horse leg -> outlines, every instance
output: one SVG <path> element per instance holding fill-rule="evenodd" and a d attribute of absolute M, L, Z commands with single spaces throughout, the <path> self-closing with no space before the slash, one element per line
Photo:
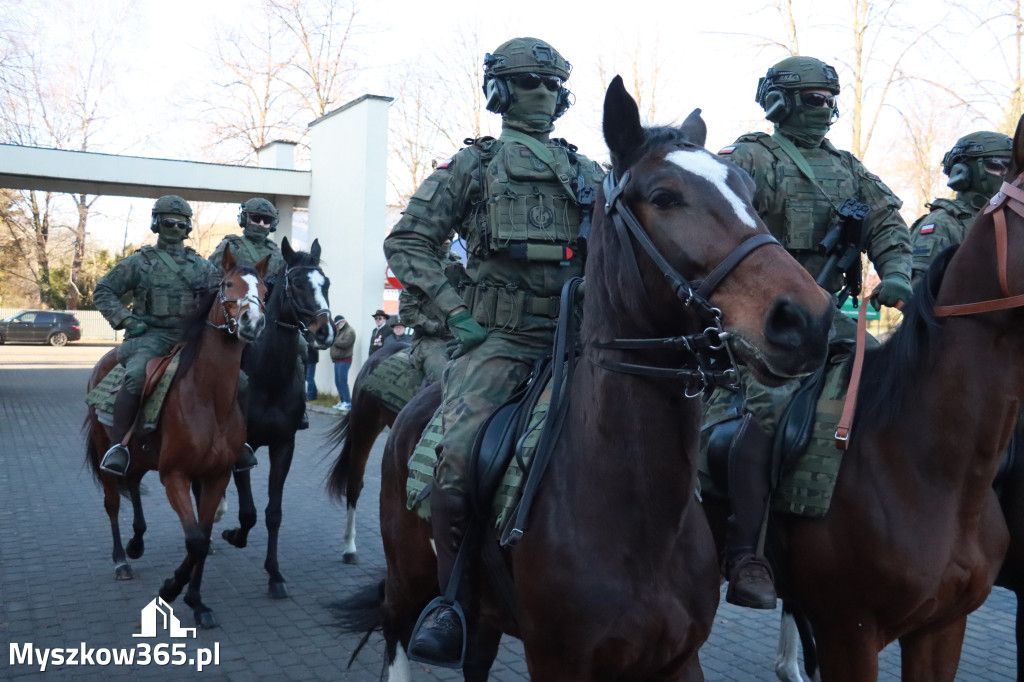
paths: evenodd
<path fill-rule="evenodd" d="M 198 494 L 199 524 L 208 550 L 212 532 L 213 520 L 229 480 L 229 476 L 225 474 L 222 478 L 205 480 L 200 484 Z M 201 583 L 206 560 L 210 552 L 198 556 L 192 570 L 191 580 L 183 602 L 193 609 L 194 619 L 197 626 L 204 629 L 211 629 L 218 625 L 211 609 L 201 601 Z"/>
<path fill-rule="evenodd" d="M 238 496 L 239 513 L 238 511 L 239 527 L 234 529 L 227 529 L 222 532 L 223 539 L 237 548 L 243 548 L 247 546 L 247 538 L 250 531 L 257 523 L 257 513 L 253 499 L 250 475 L 250 470 L 234 472 L 233 476 Z"/>
<path fill-rule="evenodd" d="M 478 621 L 470 630 L 463 670 L 465 682 L 486 682 L 489 678 L 489 673 L 497 654 L 502 634 L 500 630 L 482 624 Z"/>
<path fill-rule="evenodd" d="M 140 488 L 141 477 L 133 477 L 128 483 L 130 497 L 133 509 L 133 536 L 128 544 L 127 551 L 128 557 L 135 559 L 140 558 L 144 552 L 144 543 L 143 536 L 147 529 L 147 525 L 144 516 L 141 499 Z"/>
<path fill-rule="evenodd" d="M 906 635 L 900 638 L 902 678 L 905 682 L 951 682 L 955 679 L 967 623 L 966 615 L 940 629 Z"/>
<path fill-rule="evenodd" d="M 349 423 L 350 428 L 346 444 L 348 468 L 346 480 L 346 526 L 344 538 L 345 547 L 342 557 L 344 564 L 358 564 L 358 557 L 355 543 L 356 527 L 356 513 L 357 505 L 364 483 L 365 470 L 370 453 L 377 438 L 386 425 L 380 417 L 352 420 L 350 415 Z M 368 424 L 371 428 L 358 428 L 364 424 Z"/>
<path fill-rule="evenodd" d="M 182 473 L 176 471 L 161 475 L 169 502 L 177 514 L 185 532 L 185 543 L 187 554 L 181 565 L 174 572 L 173 577 L 166 580 L 158 593 L 168 603 L 177 598 L 183 588 L 190 580 L 193 567 L 200 556 L 205 556 L 209 546 L 209 539 L 204 535 L 197 522 L 191 500 L 189 479 Z"/>
<path fill-rule="evenodd" d="M 115 579 L 120 580 L 130 580 L 134 578 L 133 570 L 127 559 L 120 535 L 119 520 L 120 497 L 118 481 L 111 475 L 102 473 L 101 477 L 104 493 L 104 507 L 109 519 L 113 542 L 112 560 L 115 566 Z"/>
<path fill-rule="evenodd" d="M 800 669 L 799 658 L 799 634 L 793 614 L 788 610 L 784 599 L 780 626 L 779 639 L 775 667 L 776 676 L 783 682 L 806 682 Z"/>
<path fill-rule="evenodd" d="M 294 433 L 291 439 L 283 444 L 271 446 L 270 451 L 271 466 L 268 487 L 268 504 L 265 510 L 265 521 L 268 532 L 268 543 L 267 554 L 264 566 L 269 575 L 268 591 L 272 599 L 281 599 L 289 597 L 285 581 L 279 570 L 278 559 L 278 538 L 282 517 L 282 509 L 283 487 L 290 469 L 294 451 Z"/>
<path fill-rule="evenodd" d="M 1017 664 L 1017 678 L 1018 682 L 1024 682 L 1024 613 L 1022 599 L 1024 595 L 1021 591 L 1014 591 L 1017 598 L 1016 626 Z"/>
<path fill-rule="evenodd" d="M 865 680 L 876 680 L 878 676 L 878 653 L 883 647 L 872 628 L 871 633 L 865 632 L 866 628 L 858 624 L 846 627 L 828 622 L 815 621 L 815 638 L 817 645 L 820 679 L 829 682 L 861 682 Z"/>

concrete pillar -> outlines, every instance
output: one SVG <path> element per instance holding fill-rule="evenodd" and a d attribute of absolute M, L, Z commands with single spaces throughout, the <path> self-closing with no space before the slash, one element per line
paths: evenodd
<path fill-rule="evenodd" d="M 311 167 L 312 174 L 308 219 L 308 244 L 318 238 L 322 251 L 323 269 L 331 281 L 330 295 L 332 315 L 343 314 L 357 334 L 349 380 L 351 385 L 367 356 L 373 312 L 382 305 L 386 266 L 382 245 L 386 230 L 386 175 L 388 111 L 393 98 L 375 95 L 364 95 L 310 123 Z M 333 377 L 333 365 L 327 352 L 322 351 L 316 374 L 317 388 L 322 393 L 336 393 Z"/>
<path fill-rule="evenodd" d="M 265 145 L 256 151 L 258 166 L 262 168 L 271 168 L 285 170 L 294 170 L 295 154 L 296 143 L 282 140 L 276 140 Z M 276 195 L 267 197 L 279 211 L 279 222 L 273 238 L 279 244 L 286 235 L 292 242 L 294 198 Z"/>

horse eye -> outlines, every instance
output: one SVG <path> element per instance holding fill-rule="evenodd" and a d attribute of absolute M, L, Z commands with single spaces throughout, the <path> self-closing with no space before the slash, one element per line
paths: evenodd
<path fill-rule="evenodd" d="M 669 209 L 683 204 L 682 197 L 677 193 L 662 189 L 654 190 L 649 199 L 649 203 L 659 209 Z"/>

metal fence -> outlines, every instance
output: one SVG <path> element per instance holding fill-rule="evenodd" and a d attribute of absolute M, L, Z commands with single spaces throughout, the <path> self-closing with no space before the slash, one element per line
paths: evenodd
<path fill-rule="evenodd" d="M 91 310 L 75 310 L 71 311 L 54 311 L 58 312 L 67 312 L 74 315 L 81 322 L 82 341 L 101 341 L 120 342 L 123 331 L 114 331 L 99 311 Z M 0 319 L 5 319 L 25 310 L 25 308 L 0 308 Z"/>

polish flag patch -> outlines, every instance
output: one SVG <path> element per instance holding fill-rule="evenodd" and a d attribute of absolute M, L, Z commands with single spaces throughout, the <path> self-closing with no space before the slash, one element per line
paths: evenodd
<path fill-rule="evenodd" d="M 733 153 L 737 147 L 735 145 L 731 145 L 723 148 L 717 153 L 720 155 L 727 155 Z"/>
<path fill-rule="evenodd" d="M 449 158 L 437 164 L 436 169 L 443 169 L 448 168 L 453 161 L 453 158 Z"/>
<path fill-rule="evenodd" d="M 929 224 L 921 227 L 920 234 L 929 234 L 933 233 L 935 228 L 935 224 Z"/>

